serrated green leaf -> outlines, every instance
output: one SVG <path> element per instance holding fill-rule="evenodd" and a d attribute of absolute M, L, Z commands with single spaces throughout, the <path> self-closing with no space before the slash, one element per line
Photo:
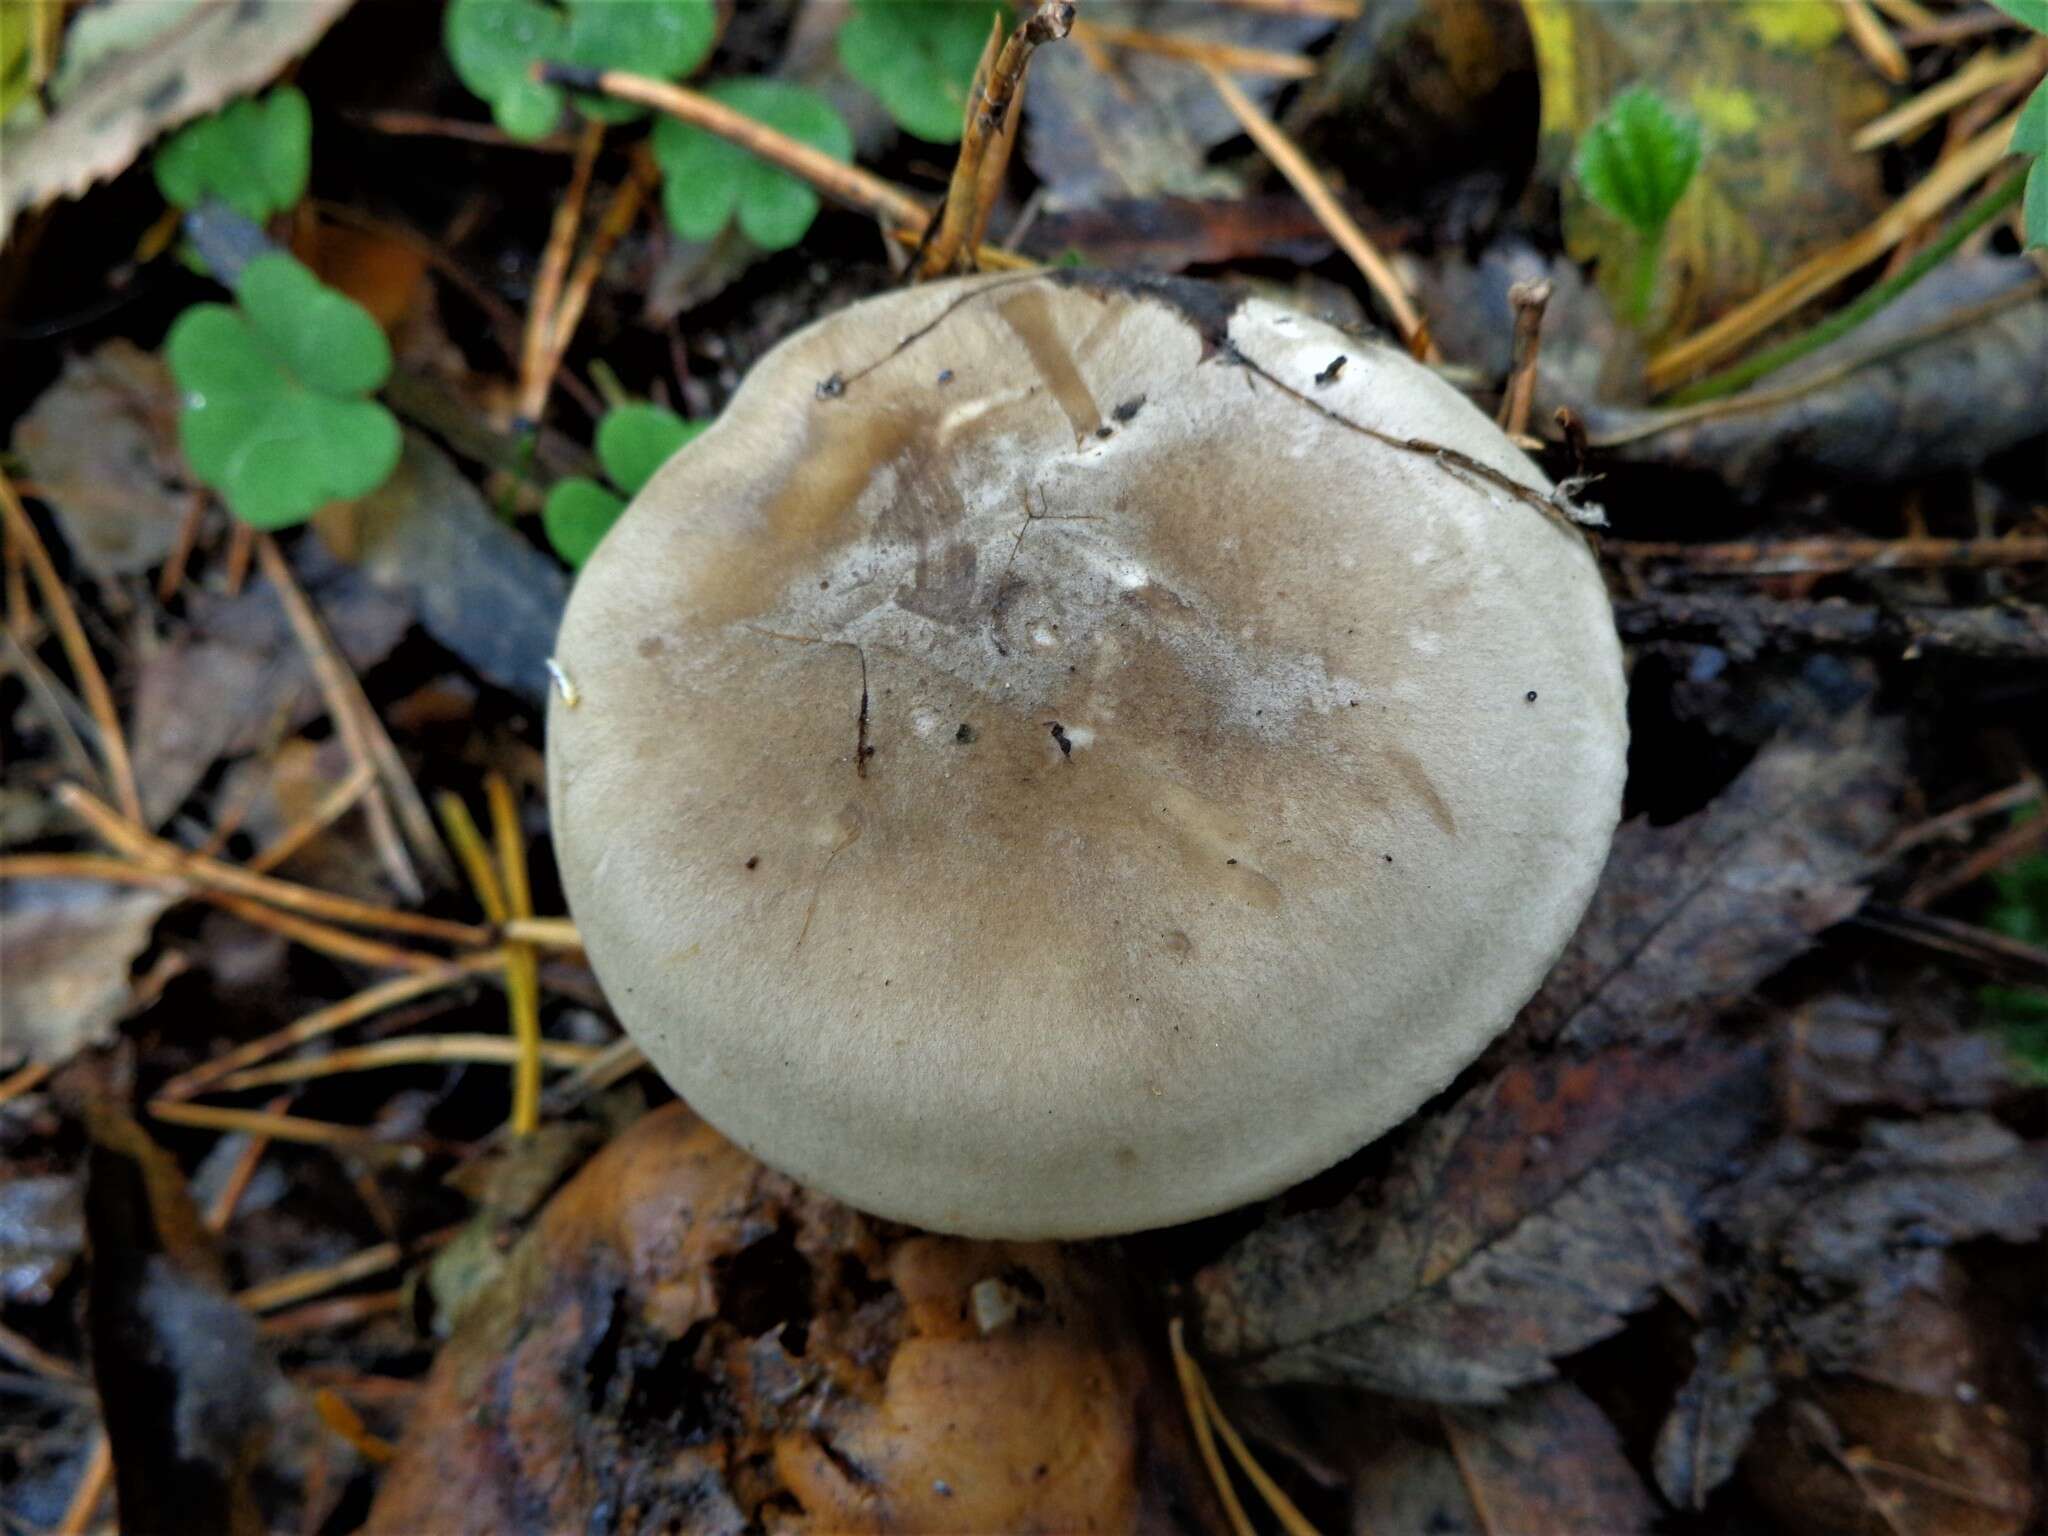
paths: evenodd
<path fill-rule="evenodd" d="M 1704 150 L 1698 121 L 1673 110 L 1655 92 L 1638 87 L 1615 96 L 1604 115 L 1581 138 L 1574 169 L 1589 198 L 1649 239 L 1659 236 L 1698 168 Z"/>
<path fill-rule="evenodd" d="M 839 35 L 839 56 L 849 75 L 879 97 L 892 119 L 907 132 L 932 142 L 951 143 L 961 138 L 968 91 L 994 21 L 1004 8 L 988 0 L 859 0 Z"/>
<path fill-rule="evenodd" d="M 304 192 L 310 165 L 311 114 L 306 99 L 295 86 L 282 86 L 265 99 L 246 98 L 182 128 L 168 139 L 152 160 L 155 179 L 166 201 L 178 207 L 192 207 L 215 196 L 248 218 L 259 222 L 297 203 Z"/>
<path fill-rule="evenodd" d="M 664 175 L 663 202 L 672 226 L 687 240 L 713 239 L 735 216 L 747 237 L 764 250 L 781 250 L 799 242 L 819 209 L 816 195 L 802 180 L 695 126 L 664 117 L 654 128 L 653 148 Z M 834 109 L 815 93 L 777 80 L 739 79 L 714 84 L 708 94 L 733 109 L 846 162 L 852 155 L 852 136 Z"/>
<path fill-rule="evenodd" d="M 632 402 L 610 409 L 599 425 L 596 437 L 597 456 L 611 482 L 628 495 L 636 494 L 669 457 L 703 431 L 703 423 L 691 423 L 665 407 L 643 402 Z"/>
<path fill-rule="evenodd" d="M 2038 33 L 2048 35 L 2048 0 L 1990 0 L 1994 6 L 2022 25 Z"/>
<path fill-rule="evenodd" d="M 283 253 L 268 253 L 247 264 L 237 285 L 237 295 L 251 324 L 276 353 L 284 367 L 311 388 L 334 395 L 362 394 L 381 386 L 390 373 L 391 357 L 388 342 L 374 319 L 360 305 L 321 283 L 304 265 Z"/>
<path fill-rule="evenodd" d="M 523 141 L 542 137 L 553 128 L 562 110 L 563 94 L 558 88 L 534 81 L 529 74 L 534 59 L 566 57 L 568 24 L 561 12 L 536 0 L 453 0 L 444 15 L 444 44 L 457 75 L 468 89 L 491 103 L 495 121 L 508 134 Z"/>
<path fill-rule="evenodd" d="M 329 502 L 365 495 L 389 477 L 403 446 L 397 422 L 380 403 L 360 397 L 389 374 L 389 348 L 371 318 L 345 297 L 323 286 L 291 257 L 271 253 L 248 264 L 239 287 L 242 309 L 203 303 L 182 314 L 167 336 L 166 352 L 181 393 L 180 442 L 195 473 L 221 493 L 237 516 L 260 528 L 279 528 L 302 520 Z"/>
<path fill-rule="evenodd" d="M 2035 89 L 2022 110 L 2015 124 L 2009 144 L 2009 152 L 2016 154 L 2029 153 L 2039 155 L 2048 154 L 2048 80 L 2044 80 Z"/>
<path fill-rule="evenodd" d="M 2036 160 L 2030 172 L 2024 196 L 2022 215 L 2023 240 L 2026 249 L 2048 248 L 2048 155 Z"/>
<path fill-rule="evenodd" d="M 625 509 L 626 501 L 593 481 L 580 476 L 564 479 L 551 488 L 543 506 L 542 526 L 558 556 L 571 567 L 581 568 Z"/>

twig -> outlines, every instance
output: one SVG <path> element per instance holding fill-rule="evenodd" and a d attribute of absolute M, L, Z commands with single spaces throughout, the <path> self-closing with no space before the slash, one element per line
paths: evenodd
<path fill-rule="evenodd" d="M 512 1039 L 517 1051 L 509 1128 L 514 1136 L 530 1134 L 539 1127 L 543 1043 L 539 1013 L 538 961 L 531 946 L 515 941 L 505 944 L 505 970 Z M 486 776 L 485 787 L 492 818 L 501 881 L 508 919 L 532 918 L 533 912 L 525 843 L 515 798 L 508 782 L 498 773 Z"/>
<path fill-rule="evenodd" d="M 1887 861 L 1917 846 L 1963 834 L 1978 820 L 2031 803 L 2043 795 L 2042 781 L 2030 775 L 2016 783 L 1936 815 L 1900 832 L 1881 849 L 1879 857 Z"/>
<path fill-rule="evenodd" d="M 270 1145 L 270 1138 L 262 1135 L 250 1135 L 217 1195 L 204 1214 L 204 1222 L 209 1231 L 217 1236 L 225 1232 Z M 290 1106 L 291 1094 L 275 1096 L 265 1108 L 268 1113 L 281 1113 Z"/>
<path fill-rule="evenodd" d="M 556 328 L 556 308 L 575 248 L 577 232 L 603 137 L 604 123 L 589 119 L 581 131 L 567 189 L 558 203 L 528 304 L 520 360 L 517 406 L 521 419 L 537 423 L 544 412 L 552 373 L 546 366 Z"/>
<path fill-rule="evenodd" d="M 239 1046 L 170 1079 L 158 1092 L 162 1100 L 184 1100 L 237 1071 L 376 1015 L 384 1010 L 452 987 L 503 966 L 503 951 L 493 950 L 481 954 L 466 956 L 430 971 L 382 982 L 307 1015 L 282 1028 Z"/>
<path fill-rule="evenodd" d="M 78 1487 L 52 1536 L 83 1536 L 92 1525 L 94 1517 L 109 1490 L 114 1475 L 110 1441 L 103 1428 L 97 1434 Z"/>
<path fill-rule="evenodd" d="M 1234 8 L 1280 15 L 1308 17 L 1346 21 L 1355 19 L 1363 12 L 1363 0 L 1217 0 L 1217 2 Z"/>
<path fill-rule="evenodd" d="M 375 782 L 375 766 L 365 762 L 354 763 L 345 779 L 325 793 L 310 812 L 285 830 L 248 860 L 245 867 L 253 873 L 266 873 L 282 864 L 352 809 Z"/>
<path fill-rule="evenodd" d="M 1910 66 L 1901 46 L 1870 8 L 1869 0 L 1839 0 L 1846 31 L 1863 56 L 1883 78 L 1895 84 L 1902 84 L 1909 78 Z"/>
<path fill-rule="evenodd" d="M 1663 392 L 1689 376 L 1728 357 L 1754 337 L 1891 249 L 1915 230 L 1932 219 L 1991 170 L 2006 153 L 2015 113 L 1993 126 L 1943 162 L 1861 232 L 1808 259 L 1790 273 L 1700 331 L 1653 357 L 1645 375 L 1652 392 Z"/>
<path fill-rule="evenodd" d="M 587 1065 L 600 1054 L 601 1047 L 573 1043 L 540 1041 L 531 1046 L 496 1035 L 410 1036 L 335 1050 L 325 1055 L 298 1059 L 231 1073 L 213 1086 L 216 1092 L 238 1092 L 257 1087 L 397 1066 L 426 1065 L 451 1062 L 514 1066 L 524 1070 L 528 1064 L 569 1070 Z"/>
<path fill-rule="evenodd" d="M 1907 353 L 1980 323 L 2010 308 L 2034 302 L 2048 290 L 2048 276 L 2036 276 L 1977 302 L 1949 311 L 1931 322 L 1810 371 L 1793 383 L 1752 390 L 1696 405 L 1644 412 L 1642 418 L 1587 439 L 1589 447 L 1603 449 L 1617 447 L 1685 428 L 1702 420 L 1719 419 L 1773 409 L 1824 390 L 1866 367 Z"/>
<path fill-rule="evenodd" d="M 2025 30 L 2024 23 L 1988 5 L 1980 5 L 1942 17 L 1932 17 L 1909 25 L 1909 29 L 1900 35 L 1901 44 L 1910 47 L 1939 46 L 2006 30 Z"/>
<path fill-rule="evenodd" d="M 230 520 L 230 534 L 224 574 L 224 584 L 228 597 L 239 596 L 244 586 L 254 553 L 256 532 L 253 526 L 235 518 Z"/>
<path fill-rule="evenodd" d="M 1915 28 L 1937 23 L 1938 17 L 1917 0 L 1873 0 L 1876 9 L 1902 27 Z M 1901 37 L 1902 43 L 1909 40 Z"/>
<path fill-rule="evenodd" d="M 547 339 L 540 385 L 540 401 L 544 404 L 547 385 L 559 375 L 565 357 L 597 281 L 614 248 L 631 227 L 647 195 L 659 184 L 660 169 L 650 150 L 644 144 L 636 148 L 627 178 L 615 189 L 553 315 Z"/>
<path fill-rule="evenodd" d="M 4 516 L 7 534 L 24 558 L 44 598 L 47 613 L 65 651 L 78 686 L 98 728 L 100 749 L 124 816 L 139 826 L 143 821 L 143 810 L 125 737 L 111 693 L 64 586 L 30 518 L 6 475 L 0 472 L 0 516 Z"/>
<path fill-rule="evenodd" d="M 1967 923 L 1922 912 L 1872 904 L 1859 911 L 1851 921 L 1900 937 L 1941 953 L 1964 959 L 1993 975 L 2016 978 L 2025 981 L 2048 981 L 2048 947 L 2032 944 Z"/>
<path fill-rule="evenodd" d="M 48 1061 L 38 1062 L 30 1061 L 0 1080 L 0 1107 L 32 1091 L 51 1075 L 57 1064 Z"/>
<path fill-rule="evenodd" d="M 1524 438 L 1532 405 L 1539 361 L 1542 319 L 1554 286 L 1548 278 L 1520 280 L 1510 285 L 1508 296 L 1513 312 L 1512 368 L 1496 421 L 1511 438 Z"/>
<path fill-rule="evenodd" d="M 713 133 L 802 178 L 837 201 L 870 212 L 893 223 L 921 232 L 931 212 L 919 199 L 886 181 L 754 120 L 701 93 L 651 78 L 617 70 L 598 70 L 556 63 L 538 65 L 538 80 L 648 106 Z"/>
<path fill-rule="evenodd" d="M 397 1450 L 391 1443 L 369 1432 L 360 1416 L 337 1394 L 330 1389 L 320 1388 L 313 1393 L 313 1401 L 316 1412 L 328 1429 L 344 1440 L 366 1461 L 372 1464 L 387 1464 L 396 1458 Z"/>
<path fill-rule="evenodd" d="M 196 544 L 208 503 L 207 493 L 201 488 L 192 493 L 178 529 L 173 547 L 160 571 L 156 591 L 159 602 L 169 604 L 183 583 L 191 554 Z"/>
<path fill-rule="evenodd" d="M 1616 558 L 1678 561 L 1696 573 L 1759 576 L 1794 574 L 1832 574 L 1870 570 L 1980 569 L 2048 562 L 2048 537 L 2014 537 L 1990 539 L 1883 539 L 1837 538 L 1701 544 L 1612 540 L 1602 541 L 1602 553 Z"/>
<path fill-rule="evenodd" d="M 0 639 L 8 658 L 46 714 L 61 755 L 78 775 L 105 787 L 105 773 L 81 737 L 72 717 L 74 713 L 89 724 L 89 713 L 50 673 L 35 651 L 26 646 L 11 628 L 0 627 Z"/>
<path fill-rule="evenodd" d="M 1212 67 L 1203 66 L 1213 86 L 1253 140 L 1282 173 L 1356 265 L 1387 308 L 1409 352 L 1428 361 L 1441 361 L 1424 321 L 1394 271 L 1331 192 L 1303 154 L 1281 128 L 1256 105 L 1229 76 Z"/>
<path fill-rule="evenodd" d="M 1979 660 L 2048 661 L 2048 609 L 2017 604 L 1975 609 L 1916 608 L 1889 610 L 1837 601 L 1780 601 L 1757 597 L 1686 593 L 1623 599 L 1615 608 L 1622 637 L 1633 641 L 1672 640 L 1715 644 L 1743 658 L 1773 651 L 1827 649 L 1910 658 L 1931 652 Z"/>
<path fill-rule="evenodd" d="M 399 1289 L 367 1293 L 313 1302 L 273 1314 L 260 1322 L 259 1331 L 266 1338 L 293 1337 L 351 1326 L 376 1317 L 395 1314 L 403 1310 L 405 1291 Z"/>
<path fill-rule="evenodd" d="M 151 1117 L 168 1124 L 233 1133 L 255 1134 L 294 1144 L 357 1149 L 370 1149 L 392 1145 L 372 1130 L 284 1114 L 151 1099 L 147 1109 Z"/>
<path fill-rule="evenodd" d="M 86 1383 L 86 1374 L 72 1363 L 46 1351 L 12 1329 L 0 1323 L 0 1357 L 5 1357 L 30 1372 L 54 1380 L 73 1385 Z"/>
<path fill-rule="evenodd" d="M 2048 816 L 2036 816 L 2011 827 L 1952 868 L 1926 876 L 1912 885 L 1899 903 L 1906 910 L 1918 911 L 1970 886 L 2014 861 L 2033 853 L 2048 841 Z"/>
<path fill-rule="evenodd" d="M 577 141 L 566 134 L 556 134 L 533 140 L 516 139 L 494 125 L 439 117 L 429 113 L 390 109 L 360 113 L 342 113 L 343 118 L 360 123 L 376 132 L 396 137 L 436 137 L 502 148 L 551 153 L 569 153 L 577 147 Z"/>
<path fill-rule="evenodd" d="M 580 934 L 572 919 L 564 918 L 529 918 L 507 920 L 501 927 L 501 935 L 508 940 L 515 940 L 540 948 L 575 951 L 581 951 L 583 946 Z"/>
<path fill-rule="evenodd" d="M 1200 1373 L 1184 1344 L 1182 1319 L 1175 1317 L 1169 1321 L 1169 1344 L 1184 1403 L 1201 1457 L 1223 1505 L 1233 1536 L 1255 1536 L 1255 1530 L 1238 1497 L 1217 1448 L 1208 1414 Z"/>
<path fill-rule="evenodd" d="M 2026 45 L 1997 56 L 1987 49 L 1952 74 L 1911 99 L 1871 120 L 1852 137 L 1851 148 L 1862 153 L 1904 137 L 1958 106 L 1999 85 L 2025 77 L 2041 67 L 2043 49 L 2038 45 Z"/>
<path fill-rule="evenodd" d="M 1212 1388 L 1196 1362 L 1189 1356 L 1188 1361 L 1201 1392 L 1203 1403 L 1214 1428 L 1287 1536 L 1318 1536 L 1316 1530 L 1288 1496 L 1262 1467 L 1222 1410 Z"/>
<path fill-rule="evenodd" d="M 1299 54 L 1231 44 L 1177 34 L 1154 32 L 1132 27 L 1090 21 L 1074 23 L 1077 36 L 1089 42 L 1111 48 L 1171 58 L 1221 70 L 1284 79 L 1308 79 L 1318 71 L 1315 61 Z"/>
<path fill-rule="evenodd" d="M 403 844 L 390 826 L 393 812 L 437 882 L 452 882 L 454 872 L 419 793 L 361 685 L 334 644 L 274 538 L 264 534 L 257 550 L 321 686 L 335 728 L 353 761 L 374 763 L 384 794 L 369 796 L 364 805 L 372 833 L 382 846 L 387 835 L 392 841 L 386 866 L 410 901 L 421 900 L 423 893 Z"/>
<path fill-rule="evenodd" d="M 60 785 L 55 797 L 112 847 L 143 864 L 176 873 L 194 885 L 245 896 L 292 911 L 346 925 L 406 934 L 474 948 L 492 942 L 490 930 L 341 896 L 271 876 L 252 873 L 233 865 L 192 853 L 122 821 L 112 810 L 78 785 Z"/>
<path fill-rule="evenodd" d="M 437 808 L 448 839 L 480 905 L 491 922 L 502 929 L 509 913 L 506 897 L 489 849 L 466 804 L 457 794 L 443 791 L 437 798 Z"/>
<path fill-rule="evenodd" d="M 278 933 L 313 950 L 373 968 L 427 972 L 446 965 L 444 958 L 403 948 L 287 912 L 251 898 L 218 890 L 196 889 L 193 897 L 226 911 L 251 924 Z"/>
<path fill-rule="evenodd" d="M 440 1229 L 409 1246 L 395 1241 L 376 1244 L 337 1262 L 298 1271 L 244 1289 L 236 1297 L 248 1311 L 263 1313 L 302 1303 L 336 1289 L 390 1269 L 404 1262 L 413 1253 L 425 1253 L 441 1246 L 460 1232 L 460 1226 Z"/>
<path fill-rule="evenodd" d="M 964 249 L 973 249 L 979 242 L 970 237 L 987 223 L 981 199 L 985 190 L 999 184 L 1001 165 L 990 168 L 991 151 L 1004 160 L 1013 137 L 1006 129 L 1033 52 L 1041 45 L 1065 37 L 1075 24 L 1072 0 L 1042 0 L 1032 15 L 1011 33 L 970 104 L 964 120 L 962 141 L 944 205 L 918 270 L 929 278 L 953 270 Z"/>
<path fill-rule="evenodd" d="M 1801 359 L 1841 338 L 1904 294 L 1956 250 L 1970 236 L 2020 200 L 2028 174 L 2021 169 L 1986 191 L 1943 232 L 1896 272 L 1815 326 L 1733 367 L 1692 384 L 1672 397 L 1675 405 L 1695 404 L 1732 395 L 1756 380 Z"/>

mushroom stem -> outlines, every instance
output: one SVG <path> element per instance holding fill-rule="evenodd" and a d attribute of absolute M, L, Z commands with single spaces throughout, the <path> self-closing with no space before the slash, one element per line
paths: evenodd
<path fill-rule="evenodd" d="M 985 198 L 997 187 L 1014 138 L 1009 126 L 1033 51 L 1043 43 L 1064 38 L 1073 27 L 1076 7 L 1071 0 L 1041 0 L 1036 12 L 1014 30 L 977 86 L 965 120 L 961 147 L 935 233 L 918 264 L 921 277 L 934 277 L 952 270 L 975 232 L 986 226 Z"/>

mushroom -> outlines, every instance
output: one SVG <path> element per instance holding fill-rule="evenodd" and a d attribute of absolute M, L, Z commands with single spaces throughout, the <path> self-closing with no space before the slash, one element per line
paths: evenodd
<path fill-rule="evenodd" d="M 1068 270 L 947 281 L 864 301 L 814 324 L 761 359 L 716 425 L 657 472 L 580 575 L 562 627 L 547 746 L 562 880 L 594 967 L 623 1023 L 656 1066 L 703 1117 L 761 1160 L 860 1209 L 928 1228 L 983 1237 L 1079 1237 L 1170 1225 L 1265 1196 L 1320 1170 L 1402 1121 L 1507 1025 L 1555 960 L 1590 898 L 1618 817 L 1627 739 L 1620 649 L 1597 565 L 1542 475 L 1470 403 L 1418 363 L 1276 305 L 1193 283 Z"/>

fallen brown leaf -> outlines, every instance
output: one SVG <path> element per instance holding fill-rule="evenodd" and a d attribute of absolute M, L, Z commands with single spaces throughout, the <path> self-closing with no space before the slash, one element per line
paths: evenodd
<path fill-rule="evenodd" d="M 1448 1403 L 1488 1402 L 1551 1373 L 1550 1359 L 1610 1334 L 1663 1283 L 1692 1268 L 1703 1199 L 1771 1126 L 1771 1088 L 1765 1048 L 1699 1028 L 1856 907 L 1859 877 L 1891 821 L 1893 738 L 1851 723 L 1833 743 L 1775 743 L 1705 812 L 1671 828 L 1625 827 L 1583 928 L 1507 1043 L 1482 1064 L 1478 1081 L 1403 1134 L 1386 1169 L 1328 1209 L 1273 1216 L 1197 1277 L 1204 1342 L 1255 1380 L 1340 1382 Z"/>

